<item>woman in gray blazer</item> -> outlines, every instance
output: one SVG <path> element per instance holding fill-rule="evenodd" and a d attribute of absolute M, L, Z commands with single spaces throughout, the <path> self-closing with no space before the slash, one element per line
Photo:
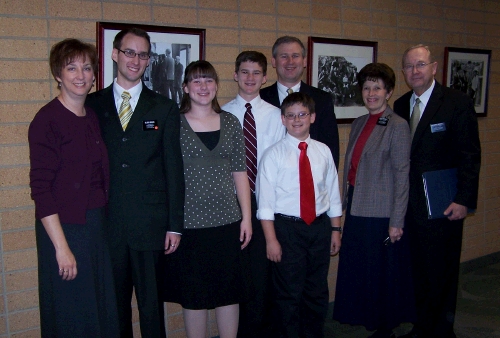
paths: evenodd
<path fill-rule="evenodd" d="M 372 63 L 364 67 L 358 74 L 358 80 L 364 103 L 370 113 L 356 119 L 352 125 L 344 165 L 343 207 L 346 211 L 340 256 L 333 318 L 342 323 L 365 326 L 368 331 L 377 330 L 369 337 L 384 338 L 394 337 L 393 329 L 401 323 L 411 321 L 414 315 L 414 306 L 407 239 L 403 235 L 404 219 L 408 201 L 409 182 L 408 177 L 410 164 L 409 159 L 411 141 L 408 123 L 393 112 L 387 103 L 393 92 L 395 84 L 395 74 L 389 66 L 381 63 Z"/>

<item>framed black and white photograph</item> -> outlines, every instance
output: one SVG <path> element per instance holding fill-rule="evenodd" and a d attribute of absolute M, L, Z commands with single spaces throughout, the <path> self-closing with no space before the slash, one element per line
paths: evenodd
<path fill-rule="evenodd" d="M 484 117 L 487 115 L 487 103 L 489 84 L 490 63 L 491 57 L 491 50 L 473 49 L 446 47 L 444 58 L 443 83 L 448 87 L 461 91 L 470 97 L 473 101 L 477 116 Z"/>
<path fill-rule="evenodd" d="M 116 64 L 112 59 L 113 41 L 117 33 L 124 29 L 134 27 L 147 31 L 151 39 L 151 50 L 149 64 L 142 78 L 143 82 L 148 88 L 173 100 L 179 104 L 182 96 L 182 82 L 185 68 L 190 62 L 205 59 L 205 29 L 170 27 L 147 25 L 138 25 L 118 23 L 97 22 L 97 42 L 99 58 L 99 71 L 97 89 L 101 89 L 110 85 L 113 81 L 117 74 Z"/>
<path fill-rule="evenodd" d="M 308 63 L 307 67 L 308 75 L 308 83 L 331 94 L 334 102 L 336 118 L 338 123 L 350 123 L 356 118 L 366 113 L 357 81 L 357 75 L 360 69 L 369 63 L 376 62 L 378 42 L 326 38 L 316 37 L 308 37 Z"/>

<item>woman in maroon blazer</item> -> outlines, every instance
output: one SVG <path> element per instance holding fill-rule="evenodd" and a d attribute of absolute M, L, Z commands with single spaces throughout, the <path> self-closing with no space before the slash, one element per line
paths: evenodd
<path fill-rule="evenodd" d="M 31 165 L 30 176 L 31 195 L 35 203 L 37 249 L 38 253 L 39 292 L 42 337 L 105 337 L 115 337 L 118 331 L 116 303 L 108 249 L 104 238 L 103 217 L 106 203 L 109 174 L 107 151 L 102 140 L 97 119 L 93 111 L 84 105 L 85 99 L 95 80 L 97 57 L 95 47 L 75 39 L 66 39 L 53 46 L 50 55 L 51 72 L 58 83 L 60 94 L 37 113 L 29 128 L 30 161 Z"/>

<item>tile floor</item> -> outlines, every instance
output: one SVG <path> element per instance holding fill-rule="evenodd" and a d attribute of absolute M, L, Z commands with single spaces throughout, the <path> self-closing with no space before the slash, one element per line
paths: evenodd
<path fill-rule="evenodd" d="M 500 263 L 498 260 L 489 265 L 464 272 L 460 274 L 459 289 L 457 303 L 457 310 L 455 322 L 455 332 L 458 338 L 500 338 Z M 327 320 L 325 327 L 325 338 L 366 338 L 372 333 L 359 326 L 341 325 L 337 322 L 332 320 Z M 399 336 L 411 330 L 411 324 L 403 324 L 394 331 Z M 332 318 L 330 314 L 328 318 Z"/>

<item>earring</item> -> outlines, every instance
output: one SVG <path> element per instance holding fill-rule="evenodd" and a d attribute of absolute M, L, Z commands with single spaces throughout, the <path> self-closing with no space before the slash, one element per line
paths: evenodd
<path fill-rule="evenodd" d="M 62 85 L 62 83 L 60 82 L 58 82 L 58 87 L 61 87 Z"/>

